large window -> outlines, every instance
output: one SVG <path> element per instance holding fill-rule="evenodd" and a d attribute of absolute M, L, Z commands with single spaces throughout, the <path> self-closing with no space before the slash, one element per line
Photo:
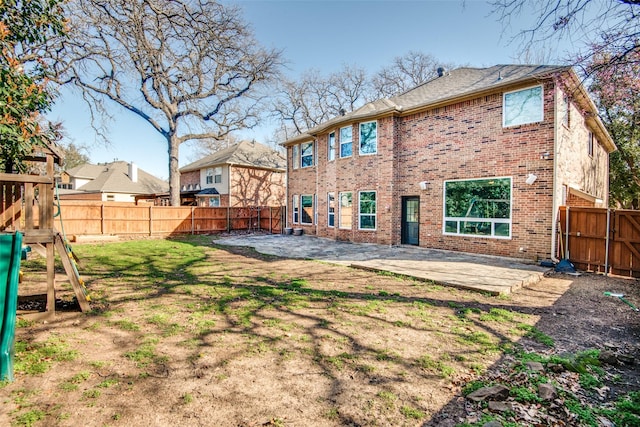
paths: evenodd
<path fill-rule="evenodd" d="M 330 227 L 334 227 L 335 225 L 335 194 L 331 191 L 328 195 L 327 203 L 328 209 L 328 226 Z"/>
<path fill-rule="evenodd" d="M 543 120 L 543 90 L 542 86 L 536 86 L 531 88 L 505 93 L 503 101 L 503 126 L 506 127 L 520 125 L 530 123 L 539 122 Z"/>
<path fill-rule="evenodd" d="M 370 230 L 376 230 L 376 191 L 363 191 L 359 193 L 359 229 Z"/>
<path fill-rule="evenodd" d="M 214 170 L 214 183 L 221 183 L 222 181 L 222 167 L 216 167 Z"/>
<path fill-rule="evenodd" d="M 299 168 L 300 164 L 300 155 L 299 150 L 300 146 L 299 145 L 295 145 L 293 146 L 292 147 L 292 165 L 293 169 L 295 169 Z"/>
<path fill-rule="evenodd" d="M 314 205 L 313 201 L 314 199 L 313 195 L 301 195 L 301 224 L 313 224 L 314 212 Z"/>
<path fill-rule="evenodd" d="M 352 225 L 352 192 L 340 192 L 339 195 L 340 208 L 339 215 L 339 228 L 351 229 Z"/>
<path fill-rule="evenodd" d="M 212 168 L 208 168 L 206 171 L 206 175 L 205 182 L 207 184 L 211 184 L 213 183 L 213 179 L 214 171 Z"/>
<path fill-rule="evenodd" d="M 360 132 L 359 137 L 359 141 L 360 145 L 359 154 L 364 155 L 369 154 L 373 154 L 377 153 L 377 122 L 374 121 L 372 122 L 361 123 L 359 126 Z"/>
<path fill-rule="evenodd" d="M 295 224 L 299 223 L 299 202 L 298 195 L 293 195 L 292 202 L 292 222 Z"/>
<path fill-rule="evenodd" d="M 444 234 L 450 234 L 480 236 L 500 238 L 511 238 L 511 178 L 488 178 L 486 179 L 445 181 L 444 206 Z"/>
<path fill-rule="evenodd" d="M 313 157 L 314 151 L 314 146 L 313 142 L 307 142 L 309 143 L 304 143 L 300 145 L 301 159 L 301 167 L 305 168 L 306 167 L 310 167 L 314 165 Z"/>
<path fill-rule="evenodd" d="M 353 140 L 352 131 L 352 126 L 347 126 L 349 127 L 344 127 L 340 129 L 340 157 L 348 157 L 352 156 L 352 144 Z"/>
<path fill-rule="evenodd" d="M 335 136 L 335 132 L 331 132 L 328 136 L 328 160 L 331 161 L 335 159 L 335 149 L 336 149 L 335 145 L 336 141 Z"/>

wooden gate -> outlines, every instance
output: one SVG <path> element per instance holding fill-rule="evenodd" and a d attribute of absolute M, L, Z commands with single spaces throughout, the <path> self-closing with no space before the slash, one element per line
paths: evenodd
<path fill-rule="evenodd" d="M 559 240 L 559 258 L 567 258 L 579 269 L 631 277 L 640 277 L 640 211 L 594 208 L 560 207 L 559 233 L 563 236 Z"/>

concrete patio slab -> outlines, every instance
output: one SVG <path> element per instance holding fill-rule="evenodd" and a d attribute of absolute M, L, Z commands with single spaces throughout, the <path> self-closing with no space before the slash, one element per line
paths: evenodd
<path fill-rule="evenodd" d="M 522 287 L 539 281 L 549 269 L 526 263 L 517 259 L 478 255 L 408 246 L 391 246 L 342 242 L 313 236 L 273 235 L 257 234 L 249 235 L 226 236 L 215 240 L 215 244 L 234 246 L 245 246 L 252 247 L 260 253 L 298 259 L 312 259 L 342 265 L 376 271 L 384 271 L 430 281 L 444 285 L 494 294 L 508 294 Z"/>

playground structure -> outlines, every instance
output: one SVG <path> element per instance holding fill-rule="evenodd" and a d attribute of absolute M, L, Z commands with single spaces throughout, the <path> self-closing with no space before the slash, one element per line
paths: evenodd
<path fill-rule="evenodd" d="M 65 270 L 68 279 L 72 286 L 81 310 L 85 312 L 90 310 L 85 288 L 79 276 L 70 248 L 65 239 L 54 227 L 55 190 L 54 163 L 60 164 L 63 158 L 53 144 L 38 148 L 26 160 L 40 165 L 43 173 L 35 175 L 8 173 L 0 173 L 0 232 L 20 232 L 24 235 L 23 244 L 31 246 L 46 258 L 46 307 L 44 312 L 34 313 L 25 316 L 37 321 L 52 318 L 55 314 L 55 252 L 57 251 Z"/>

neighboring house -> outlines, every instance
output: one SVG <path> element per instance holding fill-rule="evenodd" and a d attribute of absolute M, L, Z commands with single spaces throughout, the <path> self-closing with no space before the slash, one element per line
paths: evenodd
<path fill-rule="evenodd" d="M 181 196 L 183 204 L 192 204 L 196 206 L 213 207 L 285 206 L 285 181 L 286 161 L 283 155 L 265 145 L 252 141 L 242 141 L 181 168 Z"/>
<path fill-rule="evenodd" d="M 168 183 L 138 168 L 135 164 L 122 161 L 117 161 L 106 164 L 84 164 L 62 172 L 58 183 L 60 200 L 91 200 L 102 201 L 135 202 L 136 196 L 168 192 Z"/>
<path fill-rule="evenodd" d="M 446 72 L 440 68 L 439 76 L 394 98 L 374 101 L 353 112 L 332 119 L 284 143 L 288 158 L 288 226 L 304 228 L 304 232 L 334 239 L 392 245 L 409 244 L 433 248 L 534 259 L 554 257 L 556 253 L 559 206 L 608 206 L 608 156 L 616 147 L 599 118 L 595 107 L 574 71 L 570 67 L 499 65 L 488 68 L 461 68 Z"/>

